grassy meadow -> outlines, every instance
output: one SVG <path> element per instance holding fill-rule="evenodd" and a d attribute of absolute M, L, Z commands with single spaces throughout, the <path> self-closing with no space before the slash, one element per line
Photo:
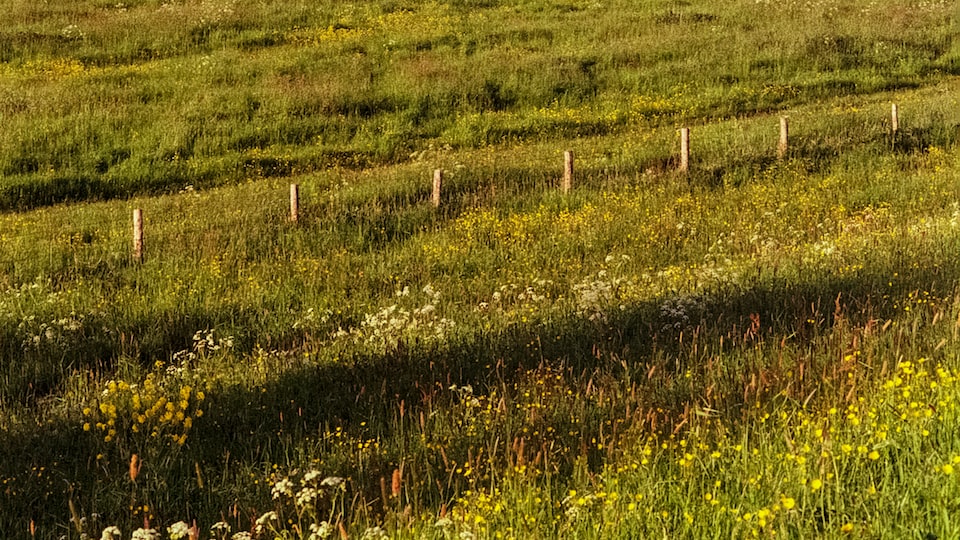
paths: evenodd
<path fill-rule="evenodd" d="M 0 13 L 0 494 L 0 534 L 11 539 L 212 539 L 883 538 L 960 538 L 960 44 L 960 21 L 953 2 L 928 0 L 519 0 L 395 1 L 5 0 Z M 141 264 L 132 255 L 131 212 L 143 209 L 146 256 Z M 678 172 L 680 127 L 691 128 L 691 170 Z M 573 189 L 560 190 L 564 150 L 576 154 Z M 790 117 L 790 147 L 777 156 L 779 117 Z M 430 204 L 432 172 L 445 170 L 441 205 Z M 289 184 L 300 185 L 300 220 L 289 220 Z M 892 131 L 891 104 L 900 107 L 900 130 Z"/>

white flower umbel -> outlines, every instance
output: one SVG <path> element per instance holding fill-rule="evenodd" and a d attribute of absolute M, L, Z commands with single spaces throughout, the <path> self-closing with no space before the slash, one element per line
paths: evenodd
<path fill-rule="evenodd" d="M 305 486 L 311 484 L 322 476 L 321 472 L 313 469 L 304 474 L 300 484 Z"/>
<path fill-rule="evenodd" d="M 389 540 L 389 534 L 384 530 L 378 526 L 374 526 L 376 527 L 369 528 L 365 530 L 361 537 L 361 540 Z"/>
<path fill-rule="evenodd" d="M 307 540 L 325 540 L 331 537 L 334 531 L 333 527 L 328 521 L 323 521 L 319 524 L 315 523 L 310 525 L 310 535 Z"/>
<path fill-rule="evenodd" d="M 159 540 L 160 534 L 154 529 L 149 529 L 139 528 L 133 532 L 131 540 Z"/>
<path fill-rule="evenodd" d="M 305 487 L 297 493 L 295 504 L 298 507 L 302 508 L 313 504 L 317 500 L 319 493 L 317 489 L 309 487 Z"/>
<path fill-rule="evenodd" d="M 256 520 L 255 525 L 255 532 L 258 534 L 262 533 L 270 522 L 274 522 L 278 521 L 278 514 L 274 511 L 268 511 L 262 515 Z"/>
<path fill-rule="evenodd" d="M 281 498 L 282 496 L 291 497 L 293 496 L 293 483 L 289 479 L 285 478 L 275 483 L 272 489 L 272 496 L 274 500 Z"/>
<path fill-rule="evenodd" d="M 182 521 L 179 521 L 167 528 L 167 530 L 170 540 L 178 540 L 189 537 L 190 531 L 188 524 Z"/>
<path fill-rule="evenodd" d="M 321 487 L 340 487 L 343 489 L 347 488 L 345 484 L 346 480 L 341 477 L 330 476 L 323 479 L 321 483 Z"/>

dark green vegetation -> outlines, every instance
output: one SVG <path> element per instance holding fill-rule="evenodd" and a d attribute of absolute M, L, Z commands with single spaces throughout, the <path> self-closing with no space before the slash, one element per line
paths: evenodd
<path fill-rule="evenodd" d="M 276 2 L 9 3 L 0 19 L 0 292 L 0 498 L 0 530 L 9 538 L 75 538 L 119 524 L 125 538 L 147 522 L 163 532 L 178 520 L 196 520 L 205 539 L 216 521 L 253 533 L 260 517 L 265 538 L 315 538 L 333 535 L 526 538 L 775 535 L 889 537 L 956 537 L 960 435 L 957 431 L 960 204 L 960 26 L 947 2 L 546 2 Z M 136 265 L 130 254 L 130 210 L 144 208 L 147 261 Z M 676 173 L 677 126 L 692 126 L 694 155 L 690 175 Z M 563 149 L 577 152 L 576 187 L 567 195 L 557 191 Z M 429 205 L 430 173 L 437 167 L 448 171 L 441 208 Z M 779 114 L 791 117 L 791 146 L 782 160 L 775 151 Z M 301 220 L 288 222 L 286 191 L 290 181 L 302 185 Z M 892 135 L 888 111 L 899 103 L 902 130 Z M 343 484 L 319 486 L 324 477 L 346 477 Z"/>

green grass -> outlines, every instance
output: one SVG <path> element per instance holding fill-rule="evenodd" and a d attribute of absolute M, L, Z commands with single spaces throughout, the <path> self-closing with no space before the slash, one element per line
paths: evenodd
<path fill-rule="evenodd" d="M 4 183 L 0 188 L 0 209 L 27 209 L 63 201 L 122 198 L 140 194 L 176 192 L 186 186 L 206 187 L 339 166 L 354 168 L 399 162 L 430 144 L 472 148 L 504 142 L 617 133 L 638 126 L 658 126 L 744 116 L 809 103 L 839 95 L 853 96 L 926 85 L 957 73 L 956 27 L 946 4 L 932 2 L 914 7 L 833 2 L 820 5 L 722 2 L 703 5 L 569 2 L 477 5 L 441 3 L 408 5 L 385 2 L 319 6 L 282 2 L 260 5 L 225 2 L 144 3 L 116 5 L 81 2 L 66 8 L 39 7 L 25 2 L 12 5 L 0 44 L 5 76 L 0 111 L 7 126 L 0 140 Z"/>
<path fill-rule="evenodd" d="M 135 529 L 196 522 L 203 538 L 228 538 L 261 525 L 264 539 L 329 536 L 421 538 L 859 537 L 955 538 L 960 449 L 956 418 L 960 315 L 960 177 L 957 20 L 947 2 L 591 2 L 301 3 L 285 0 L 272 3 L 157 2 L 8 5 L 0 40 L 0 172 L 0 448 L 0 530 L 12 538 L 96 537 L 115 524 L 128 539 Z M 133 208 L 144 209 L 146 261 L 132 261 L 130 222 Z M 692 126 L 692 171 L 677 173 L 678 126 Z M 577 176 L 570 194 L 558 190 L 564 149 L 575 150 Z M 791 118 L 791 146 L 783 160 L 776 155 L 778 117 Z M 301 221 L 288 222 L 287 186 L 301 184 Z M 442 205 L 429 203 L 431 173 L 446 170 Z M 890 134 L 890 103 L 900 104 L 902 130 Z"/>

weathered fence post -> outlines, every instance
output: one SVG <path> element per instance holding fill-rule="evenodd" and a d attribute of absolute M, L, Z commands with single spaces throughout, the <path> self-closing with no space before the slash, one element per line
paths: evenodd
<path fill-rule="evenodd" d="M 299 184 L 290 184 L 290 221 L 294 222 L 294 223 L 298 222 L 299 216 Z"/>
<path fill-rule="evenodd" d="M 690 132 L 689 128 L 685 127 L 680 129 L 681 144 L 680 155 L 680 163 L 679 170 L 685 173 L 689 171 L 690 147 Z"/>
<path fill-rule="evenodd" d="M 787 116 L 780 116 L 780 130 L 779 141 L 777 149 L 777 154 L 779 159 L 783 159 L 786 155 L 788 149 L 789 129 L 789 121 Z"/>
<path fill-rule="evenodd" d="M 564 170 L 562 184 L 562 192 L 565 194 L 569 192 L 572 187 L 574 171 L 574 154 L 572 150 L 568 150 L 564 152 Z"/>
<path fill-rule="evenodd" d="M 138 208 L 133 210 L 133 253 L 134 261 L 138 263 L 142 263 L 144 259 L 143 219 L 142 210 Z"/>
<path fill-rule="evenodd" d="M 892 135 L 895 136 L 897 135 L 899 128 L 899 112 L 898 105 L 895 103 L 891 105 L 891 125 Z"/>
<path fill-rule="evenodd" d="M 433 185 L 432 202 L 435 207 L 439 207 L 441 200 L 441 190 L 443 177 L 443 173 L 442 169 L 436 169 L 434 172 L 433 181 Z"/>

